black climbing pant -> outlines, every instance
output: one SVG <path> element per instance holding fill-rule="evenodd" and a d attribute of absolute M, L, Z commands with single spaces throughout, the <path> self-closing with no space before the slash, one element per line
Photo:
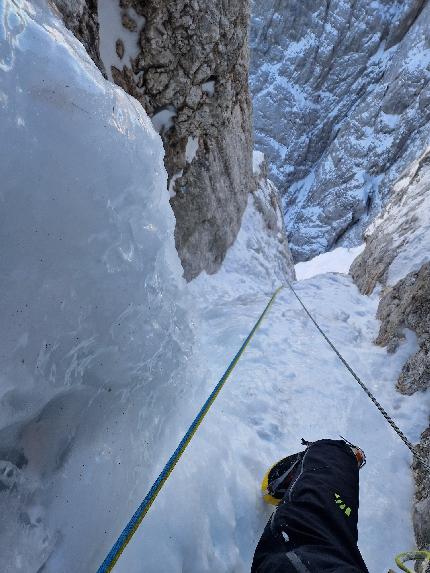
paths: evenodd
<path fill-rule="evenodd" d="M 290 572 L 309 573 L 351 573 L 368 572 L 357 546 L 358 533 L 357 527 L 359 500 L 359 472 L 356 458 L 350 447 L 342 441 L 332 440 L 320 440 L 309 445 L 282 501 L 270 519 L 256 548 L 251 573 L 286 573 Z"/>

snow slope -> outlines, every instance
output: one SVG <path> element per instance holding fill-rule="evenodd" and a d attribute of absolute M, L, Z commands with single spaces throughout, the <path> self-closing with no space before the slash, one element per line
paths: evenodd
<path fill-rule="evenodd" d="M 5 573 L 89 573 L 95 571 L 251 328 L 284 274 L 271 255 L 274 242 L 266 237 L 261 216 L 250 201 L 241 232 L 220 273 L 184 285 L 173 239 L 174 226 L 162 157 L 161 141 L 137 102 L 103 79 L 80 45 L 49 12 L 44 1 L 13 0 L 0 4 L 0 128 L 2 141 L 8 141 L 7 153 L 1 153 L 0 297 L 0 570 Z M 248 573 L 254 548 L 271 511 L 261 501 L 258 484 L 266 468 L 280 457 L 299 448 L 300 438 L 336 437 L 341 433 L 367 450 L 368 464 L 362 473 L 360 544 L 371 572 L 386 572 L 395 553 L 412 545 L 410 510 L 412 487 L 408 452 L 329 350 L 288 290 L 284 290 L 115 570 L 119 573 Z M 332 338 L 414 442 L 426 423 L 429 397 L 405 397 L 395 393 L 394 384 L 404 360 L 417 348 L 412 334 L 394 357 L 372 344 L 377 332 L 377 298 L 361 296 L 348 276 L 326 274 L 298 283 L 296 288 Z"/>
<path fill-rule="evenodd" d="M 119 573 L 167 571 L 194 573 L 244 573 L 249 571 L 254 548 L 271 511 L 260 500 L 259 483 L 266 469 L 277 459 L 300 448 L 300 438 L 313 439 L 343 435 L 364 448 L 369 462 L 361 473 L 360 547 L 371 572 L 384 573 L 393 565 L 393 555 L 414 545 L 410 514 L 413 485 L 409 466 L 411 459 L 408 451 L 318 334 L 289 291 L 284 290 L 183 458 L 118 566 Z M 394 357 L 372 343 L 380 327 L 375 317 L 378 297 L 362 297 L 348 276 L 328 273 L 296 284 L 296 288 L 328 334 L 411 439 L 417 441 L 427 419 L 429 397 L 404 397 L 395 392 L 394 385 L 404 360 L 415 348 L 414 336 L 408 332 L 407 341 Z M 188 412 L 181 413 L 182 426 L 191 420 L 266 304 L 271 291 L 256 293 L 252 287 L 238 290 L 234 279 L 228 292 L 228 277 L 226 272 L 219 286 L 217 276 L 200 278 L 191 285 L 200 317 L 196 325 L 197 343 L 193 358 L 208 368 L 207 380 L 192 395 Z M 230 264 L 242 252 L 234 246 L 229 254 Z M 241 268 L 241 258 L 236 259 L 236 270 Z"/>
<path fill-rule="evenodd" d="M 306 279 L 327 272 L 337 272 L 347 274 L 355 258 L 363 252 L 365 246 L 364 244 L 354 248 L 340 247 L 329 252 L 318 255 L 309 261 L 295 264 L 295 268 L 297 277 L 300 280 Z"/>

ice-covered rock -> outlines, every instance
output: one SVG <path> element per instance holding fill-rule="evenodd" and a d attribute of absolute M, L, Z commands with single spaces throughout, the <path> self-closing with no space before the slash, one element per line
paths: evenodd
<path fill-rule="evenodd" d="M 169 202 L 162 142 L 140 104 L 119 88 L 104 79 L 79 42 L 68 32 L 43 0 L 0 2 L 0 138 L 4 145 L 0 158 L 0 341 L 0 570 L 5 573 L 25 573 L 70 571 L 69 564 L 77 571 L 94 571 L 135 507 L 136 496 L 128 495 L 137 484 L 149 485 L 159 460 L 159 446 L 183 388 L 182 368 L 192 341 L 181 269 L 174 242 L 174 218 Z"/>
<path fill-rule="evenodd" d="M 289 0 L 254 1 L 253 13 L 251 86 L 254 96 L 256 143 L 274 165 L 271 176 L 283 195 L 287 229 L 292 253 L 296 260 L 306 260 L 339 244 L 350 246 L 361 242 L 361 232 L 386 200 L 392 185 L 402 171 L 423 152 L 430 137 L 429 79 L 430 41 L 429 31 L 430 5 L 422 0 L 339 1 L 326 3 L 315 0 L 301 4 Z"/>
<path fill-rule="evenodd" d="M 88 53 L 101 71 L 106 77 L 106 71 L 103 63 L 100 57 L 98 12 L 97 7 L 97 0 L 50 0 L 51 4 L 58 9 L 65 24 L 84 45 Z"/>
<path fill-rule="evenodd" d="M 203 10 L 196 0 L 180 0 L 173 3 L 169 0 L 106 0 L 98 3 L 98 18 L 100 26 L 100 55 L 109 77 L 137 99 L 152 118 L 161 135 L 166 152 L 165 161 L 171 193 L 171 203 L 176 219 L 175 237 L 186 279 L 192 279 L 204 270 L 212 274 L 219 269 L 227 250 L 235 240 L 253 183 L 252 170 L 251 105 L 248 88 L 249 49 L 248 45 L 249 1 L 235 0 L 226 4 L 221 0 L 206 0 Z M 190 140 L 194 141 L 194 152 L 191 157 L 187 150 Z"/>

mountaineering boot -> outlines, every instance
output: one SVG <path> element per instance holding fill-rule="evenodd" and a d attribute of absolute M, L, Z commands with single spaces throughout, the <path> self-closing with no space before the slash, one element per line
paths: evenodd
<path fill-rule="evenodd" d="M 305 451 L 302 451 L 282 459 L 272 466 L 264 476 L 261 486 L 264 501 L 271 505 L 278 505 L 282 501 L 289 486 L 295 478 Z M 349 446 L 356 458 L 359 470 L 366 464 L 366 458 L 363 450 L 350 442 L 341 436 L 342 439 L 347 446 Z M 308 447 L 313 443 L 302 439 L 302 444 Z"/>
<path fill-rule="evenodd" d="M 364 451 L 344 439 L 323 439 L 312 442 L 304 442 L 305 450 L 281 460 L 265 476 L 267 481 L 263 486 L 266 501 L 277 505 L 262 534 L 255 551 L 251 573 L 369 573 L 358 549 L 359 470 L 365 463 Z"/>
<path fill-rule="evenodd" d="M 304 453 L 305 452 L 300 452 L 282 459 L 269 469 L 265 475 L 262 482 L 261 487 L 263 494 L 263 498 L 266 503 L 273 505 L 279 505 L 283 498 L 289 486 L 292 482 Z"/>

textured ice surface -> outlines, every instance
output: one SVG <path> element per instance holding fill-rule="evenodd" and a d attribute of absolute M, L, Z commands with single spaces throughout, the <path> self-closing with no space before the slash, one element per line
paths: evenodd
<path fill-rule="evenodd" d="M 155 473 L 166 421 L 175 409 L 184 384 L 178 370 L 186 357 L 191 338 L 184 312 L 182 270 L 173 244 L 174 218 L 169 206 L 161 140 L 140 105 L 125 93 L 104 80 L 79 43 L 61 25 L 42 2 L 1 2 L 0 8 L 0 138 L 2 142 L 0 204 L 0 461 L 7 466 L 7 481 L 0 484 L 0 569 L 3 573 L 36 572 L 48 558 L 44 572 L 94 571 Z"/>

